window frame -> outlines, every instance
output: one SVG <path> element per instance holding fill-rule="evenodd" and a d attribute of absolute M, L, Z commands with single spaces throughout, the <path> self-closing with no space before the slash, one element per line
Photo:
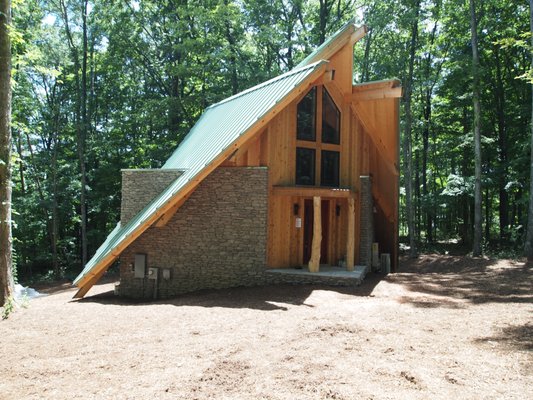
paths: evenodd
<path fill-rule="evenodd" d="M 295 152 L 294 173 L 295 184 L 299 186 L 334 187 L 340 187 L 341 175 L 342 153 L 341 149 L 342 135 L 342 114 L 341 109 L 337 104 L 332 96 L 324 85 L 318 85 L 309 90 L 316 90 L 315 95 L 315 141 L 299 139 L 297 132 L 295 132 L 296 144 L 294 151 Z M 339 142 L 338 144 L 322 142 L 323 116 L 323 95 L 325 91 L 338 110 Z M 305 148 L 315 150 L 315 166 L 314 183 L 310 185 L 296 183 L 298 180 L 296 164 L 297 164 L 297 148 Z M 339 165 L 338 169 L 339 185 L 335 186 L 322 186 L 322 151 L 338 152 L 339 156 Z M 296 128 L 298 125 L 298 112 L 296 112 Z M 299 100 L 302 101 L 309 92 L 308 92 Z M 298 108 L 299 101 L 296 107 L 296 111 Z"/>

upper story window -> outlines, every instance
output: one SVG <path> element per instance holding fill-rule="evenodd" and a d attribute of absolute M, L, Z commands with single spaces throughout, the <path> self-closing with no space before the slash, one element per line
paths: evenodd
<path fill-rule="evenodd" d="M 327 90 L 322 85 L 311 89 L 297 105 L 297 120 L 296 171 L 295 184 L 314 186 L 339 187 L 340 181 L 340 112 Z"/>
<path fill-rule="evenodd" d="M 300 140 L 315 141 L 316 137 L 316 87 L 313 87 L 298 104 L 297 109 L 297 139 Z"/>
<path fill-rule="evenodd" d="M 323 88 L 322 105 L 322 143 L 340 144 L 340 113 L 336 105 L 325 88 Z"/>

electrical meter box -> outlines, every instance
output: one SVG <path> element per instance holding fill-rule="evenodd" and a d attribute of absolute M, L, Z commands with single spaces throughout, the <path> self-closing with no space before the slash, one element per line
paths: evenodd
<path fill-rule="evenodd" d="M 158 268 L 149 268 L 148 271 L 148 279 L 152 279 L 156 280 L 158 277 Z"/>
<path fill-rule="evenodd" d="M 134 269 L 133 267 L 134 277 L 137 278 L 144 278 L 146 271 L 146 254 L 135 254 Z"/>
<path fill-rule="evenodd" d="M 164 280 L 169 280 L 171 276 L 170 269 L 163 269 L 162 272 L 162 276 Z"/>

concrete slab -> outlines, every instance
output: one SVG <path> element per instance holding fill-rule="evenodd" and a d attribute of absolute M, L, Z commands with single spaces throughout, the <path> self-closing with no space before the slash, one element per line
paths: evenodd
<path fill-rule="evenodd" d="M 319 272 L 314 273 L 310 272 L 307 267 L 299 269 L 295 268 L 269 269 L 265 272 L 269 274 L 277 275 L 284 278 L 281 280 L 293 283 L 300 283 L 304 284 L 309 283 L 319 283 L 348 286 L 353 285 L 359 285 L 365 277 L 368 271 L 368 266 L 356 266 L 353 271 L 348 271 L 344 268 L 340 267 L 321 265 Z"/>

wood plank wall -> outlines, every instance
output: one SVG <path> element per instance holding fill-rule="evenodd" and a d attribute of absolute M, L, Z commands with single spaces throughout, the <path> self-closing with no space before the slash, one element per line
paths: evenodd
<path fill-rule="evenodd" d="M 328 68 L 336 71 L 334 80 L 320 80 L 319 85 L 323 83 L 341 112 L 340 175 L 340 186 L 359 192 L 361 175 L 373 175 L 374 195 L 378 197 L 382 205 L 377 212 L 378 223 L 384 225 L 376 231 L 385 249 L 393 253 L 391 259 L 395 267 L 397 240 L 398 205 L 396 195 L 398 188 L 397 178 L 392 172 L 390 160 L 398 160 L 397 99 L 357 102 L 355 113 L 351 103 L 352 48 L 346 47 L 333 57 Z M 297 104 L 306 93 L 305 92 L 275 117 L 256 137 L 227 159 L 223 166 L 267 166 L 269 170 L 269 188 L 279 185 L 291 186 L 295 184 L 296 146 L 296 116 Z M 303 264 L 304 218 L 304 197 L 284 196 L 273 196 L 271 190 L 269 198 L 267 264 L 273 268 L 292 267 Z M 346 253 L 348 203 L 346 199 L 331 197 L 329 207 L 329 233 L 328 264 L 336 264 Z M 355 263 L 359 261 L 360 217 L 359 213 L 360 203 L 356 194 L 355 203 Z M 296 228 L 296 217 L 302 218 L 302 228 Z M 294 204 L 298 205 L 298 215 L 294 214 Z M 365 128 L 372 129 L 372 136 Z M 341 208 L 337 217 L 337 206 Z M 388 159 L 387 165 L 383 157 Z"/>

